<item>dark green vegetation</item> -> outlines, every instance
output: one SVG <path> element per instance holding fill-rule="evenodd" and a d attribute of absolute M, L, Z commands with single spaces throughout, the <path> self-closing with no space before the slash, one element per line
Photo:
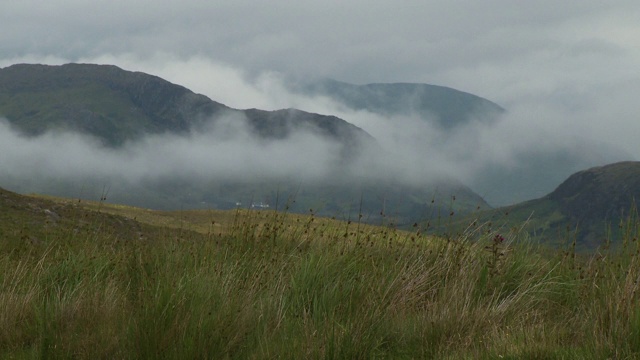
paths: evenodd
<path fill-rule="evenodd" d="M 182 87 L 171 84 L 159 78 L 140 73 L 125 72 L 114 66 L 104 66 L 77 64 L 58 66 L 19 64 L 0 70 L 0 114 L 11 122 L 16 128 L 29 135 L 38 135 L 50 130 L 72 130 L 92 135 L 112 146 L 123 144 L 127 140 L 137 139 L 148 133 L 179 132 L 184 133 L 203 119 L 200 114 L 214 114 L 227 109 L 224 105 L 216 103 L 201 95 L 197 95 Z"/>
<path fill-rule="evenodd" d="M 210 212 L 166 213 L 72 200 L 56 201 L 27 197 L 0 190 L 0 357 L 5 358 L 333 358 L 483 358 L 578 359 L 633 358 L 640 356 L 640 263 L 638 242 L 629 241 L 626 248 L 583 258 L 569 251 L 556 253 L 517 244 L 524 233 L 495 232 L 483 227 L 448 240 L 426 237 L 417 230 L 409 232 L 275 212 Z M 640 223 L 629 223 L 629 238 L 636 238 Z M 143 218 L 147 225 L 135 221 L 131 216 Z"/>
<path fill-rule="evenodd" d="M 569 244 L 575 240 L 578 250 L 591 251 L 601 246 L 609 245 L 618 246 L 623 245 L 620 241 L 628 230 L 624 225 L 629 218 L 637 216 L 637 208 L 636 199 L 640 199 L 640 162 L 627 161 L 593 168 L 578 172 L 572 175 L 555 190 L 544 197 L 519 204 L 479 213 L 475 215 L 482 221 L 491 221 L 497 226 L 511 227 L 524 225 L 524 230 L 529 232 L 534 240 L 553 245 Z"/>
<path fill-rule="evenodd" d="M 473 120 L 488 121 L 494 121 L 504 110 L 498 105 L 490 101 L 474 95 L 446 87 L 424 84 L 410 83 L 376 84 L 356 85 L 327 79 L 319 82 L 291 86 L 295 89 L 301 90 L 309 94 L 326 96 L 354 110 L 365 110 L 387 116 L 402 115 L 406 116 L 417 115 L 427 120 L 432 121 L 442 127 L 448 129 L 465 124 Z"/>

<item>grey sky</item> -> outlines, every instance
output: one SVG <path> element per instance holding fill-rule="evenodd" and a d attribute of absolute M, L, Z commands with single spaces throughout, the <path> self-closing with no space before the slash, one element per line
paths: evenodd
<path fill-rule="evenodd" d="M 640 6 L 634 1 L 545 1 L 521 2 L 498 0 L 477 2 L 463 1 L 333 1 L 319 2 L 297 1 L 150 1 L 81 1 L 64 0 L 48 2 L 28 0 L 4 5 L 0 17 L 0 62 L 4 65 L 23 60 L 54 62 L 89 60 L 105 56 L 126 57 L 143 70 L 152 61 L 188 62 L 193 59 L 205 59 L 213 64 L 231 67 L 247 76 L 258 76 L 267 72 L 274 72 L 307 76 L 326 76 L 354 83 L 385 82 L 422 82 L 449 86 L 483 96 L 506 106 L 522 97 L 545 99 L 552 95 L 586 98 L 601 93 L 603 88 L 638 79 L 640 74 Z M 175 74 L 174 81 L 181 82 L 180 74 Z"/>
<path fill-rule="evenodd" d="M 491 69 L 512 70 L 516 64 L 541 67 L 529 75 L 555 75 L 566 67 L 597 68 L 623 64 L 625 59 L 636 61 L 639 54 L 640 5 L 633 1 L 545 1 L 521 2 L 498 0 L 477 2 L 406 0 L 397 2 L 385 1 L 227 1 L 99 1 L 62 0 L 49 2 L 26 0 L 3 7 L 0 17 L 2 25 L 1 46 L 3 59 L 28 55 L 55 56 L 70 60 L 109 54 L 132 54 L 144 58 L 159 53 L 173 54 L 183 59 L 198 56 L 233 65 L 250 72 L 278 71 L 331 76 L 355 83 L 403 81 L 419 82 L 450 81 L 462 75 L 477 75 L 464 83 L 451 85 L 465 85 L 475 92 L 486 89 L 479 77 Z"/>
<path fill-rule="evenodd" d="M 460 153 L 441 162 L 463 161 L 463 165 L 480 167 L 493 162 L 508 164 L 518 152 L 560 148 L 569 149 L 583 142 L 596 142 L 604 149 L 616 149 L 591 162 L 640 158 L 640 100 L 640 4 L 633 0 L 609 2 L 592 0 L 582 1 L 431 1 L 417 0 L 387 1 L 211 1 L 203 0 L 163 1 L 86 1 L 74 0 L 44 1 L 27 0 L 4 5 L 0 15 L 0 67 L 19 62 L 61 63 L 74 61 L 108 63 L 157 75 L 233 107 L 274 109 L 288 107 L 339 115 L 375 135 L 388 133 L 387 125 L 367 115 L 350 113 L 323 99 L 309 99 L 288 92 L 281 83 L 285 76 L 315 77 L 323 76 L 354 83 L 389 82 L 420 82 L 447 86 L 479 95 L 508 108 L 510 114 L 496 127 L 466 130 L 458 136 L 460 141 L 449 147 Z"/>

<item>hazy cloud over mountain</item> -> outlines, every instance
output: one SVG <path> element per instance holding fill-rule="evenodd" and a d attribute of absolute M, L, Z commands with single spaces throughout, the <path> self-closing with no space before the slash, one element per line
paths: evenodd
<path fill-rule="evenodd" d="M 406 169 L 401 176 L 420 177 L 434 168 L 459 177 L 471 184 L 481 170 L 499 165 L 498 170 L 516 168 L 534 152 L 567 154 L 582 159 L 578 167 L 640 157 L 639 125 L 640 103 L 640 8 L 635 1 L 516 2 L 503 0 L 479 2 L 457 1 L 378 1 L 320 2 L 186 1 L 165 5 L 147 0 L 132 3 L 118 0 L 106 2 L 57 1 L 53 3 L 28 0 L 5 6 L 0 14 L 0 67 L 19 62 L 63 63 L 72 61 L 108 63 L 157 75 L 233 107 L 272 109 L 292 107 L 325 114 L 334 114 L 370 132 L 397 155 L 389 166 Z M 495 125 L 472 123 L 447 135 L 414 118 L 390 119 L 369 113 L 352 111 L 321 97 L 309 98 L 286 90 L 289 78 L 326 77 L 354 83 L 391 82 L 416 82 L 445 85 L 490 99 L 508 110 Z M 559 179 L 578 169 L 557 169 Z"/>
<path fill-rule="evenodd" d="M 285 140 L 269 141 L 253 135 L 242 119 L 236 116 L 220 117 L 208 128 L 186 135 L 150 135 L 139 141 L 128 143 L 118 148 L 105 147 L 101 142 L 86 135 L 67 132 L 50 132 L 38 137 L 25 137 L 10 128 L 6 121 L 0 122 L 0 163 L 7 174 L 19 178 L 41 178 L 47 176 L 57 179 L 71 179 L 75 178 L 99 180 L 109 183 L 109 179 L 126 181 L 133 184 L 156 178 L 170 179 L 175 178 L 202 181 L 208 179 L 221 181 L 259 178 L 264 180 L 293 177 L 303 181 L 324 180 L 340 162 L 338 145 L 308 131 L 300 130 Z"/>

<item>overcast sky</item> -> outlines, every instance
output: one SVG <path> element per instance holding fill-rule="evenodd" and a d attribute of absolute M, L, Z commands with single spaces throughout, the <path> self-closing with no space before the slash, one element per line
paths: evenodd
<path fill-rule="evenodd" d="M 421 82 L 441 84 L 472 92 L 503 103 L 521 95 L 543 96 L 553 92 L 567 91 L 587 95 L 597 87 L 636 81 L 640 70 L 640 5 L 635 1 L 540 1 L 523 2 L 496 0 L 478 2 L 406 0 L 398 1 L 241 1 L 182 0 L 178 2 L 142 0 L 133 2 L 124 0 L 98 1 L 63 0 L 49 1 L 24 0 L 5 5 L 0 13 L 0 55 L 4 64 L 26 59 L 56 62 L 86 60 L 105 56 L 126 57 L 131 63 L 164 62 L 186 62 L 198 59 L 253 75 L 273 72 L 328 76 L 353 83 L 386 82 Z"/>
<path fill-rule="evenodd" d="M 634 0 L 608 2 L 597 0 L 565 1 L 524 1 L 501 0 L 475 1 L 376 0 L 338 1 L 235 1 L 187 0 L 178 1 L 70 0 L 45 1 L 25 0 L 4 5 L 0 14 L 0 67 L 20 62 L 50 63 L 81 62 L 111 63 L 127 69 L 148 72 L 184 86 L 233 107 L 270 109 L 293 107 L 320 112 L 335 112 L 328 103 L 291 94 L 281 84 L 284 77 L 327 77 L 358 84 L 377 82 L 417 82 L 448 86 L 484 97 L 505 107 L 511 113 L 500 125 L 490 131 L 466 135 L 465 142 L 474 134 L 481 136 L 471 143 L 487 156 L 509 158 L 503 153 L 524 148 L 571 146 L 583 140 L 600 142 L 605 147 L 620 150 L 620 159 L 640 159 L 640 3 Z M 339 114 L 375 135 L 388 130 L 353 114 Z"/>

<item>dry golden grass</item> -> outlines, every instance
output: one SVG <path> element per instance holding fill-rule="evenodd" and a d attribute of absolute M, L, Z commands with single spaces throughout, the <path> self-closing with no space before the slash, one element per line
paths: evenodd
<path fill-rule="evenodd" d="M 383 237 L 392 233 L 396 236 L 405 239 L 415 232 L 406 231 L 352 221 L 344 221 L 331 218 L 313 216 L 311 209 L 308 215 L 274 211 L 270 210 L 239 209 L 231 210 L 191 210 L 169 211 L 153 210 L 131 206 L 111 203 L 101 201 L 77 200 L 37 194 L 32 195 L 61 204 L 72 205 L 88 210 L 121 216 L 143 223 L 154 226 L 193 231 L 203 234 L 220 236 L 230 234 L 233 228 L 239 225 L 239 221 L 253 227 L 255 232 L 262 232 L 274 230 L 292 234 L 301 231 L 307 236 L 312 233 L 339 234 L 346 238 L 364 237 L 363 234 L 376 237 Z"/>

